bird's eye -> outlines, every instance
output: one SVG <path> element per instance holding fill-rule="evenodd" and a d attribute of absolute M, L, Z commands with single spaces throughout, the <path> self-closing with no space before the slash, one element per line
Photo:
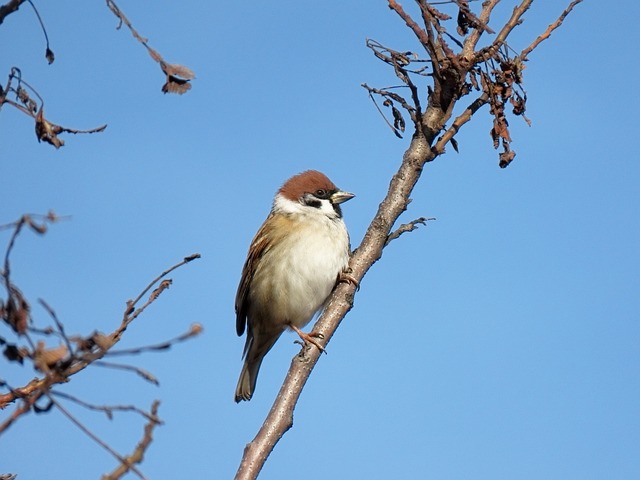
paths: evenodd
<path fill-rule="evenodd" d="M 328 196 L 328 191 L 324 189 L 319 189 L 315 192 L 315 196 L 319 198 L 327 198 Z"/>

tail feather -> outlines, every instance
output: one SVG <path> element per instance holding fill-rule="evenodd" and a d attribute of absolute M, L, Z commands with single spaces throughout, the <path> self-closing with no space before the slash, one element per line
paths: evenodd
<path fill-rule="evenodd" d="M 245 361 L 236 387 L 235 398 L 235 402 L 248 401 L 252 398 L 255 388 L 260 367 L 265 356 L 275 343 L 282 333 L 282 331 L 278 332 L 273 332 L 265 338 L 264 334 L 260 335 L 256 337 L 253 332 L 249 331 L 244 353 Z"/>
<path fill-rule="evenodd" d="M 254 361 L 250 362 L 248 358 L 245 361 L 237 385 L 235 395 L 235 402 L 245 401 L 249 401 L 251 398 L 255 389 L 258 373 L 264 356 L 262 356 Z"/>

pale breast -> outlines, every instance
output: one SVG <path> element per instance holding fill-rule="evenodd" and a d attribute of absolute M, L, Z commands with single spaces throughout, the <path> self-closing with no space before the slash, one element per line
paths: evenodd
<path fill-rule="evenodd" d="M 300 328 L 304 327 L 322 306 L 334 287 L 338 275 L 347 265 L 349 257 L 349 240 L 346 228 L 342 219 L 332 219 L 320 217 L 312 221 L 300 222 L 290 225 L 289 234 L 274 245 L 264 255 L 256 272 L 251 289 L 252 304 L 269 304 L 274 322 L 285 324 L 291 323 Z"/>

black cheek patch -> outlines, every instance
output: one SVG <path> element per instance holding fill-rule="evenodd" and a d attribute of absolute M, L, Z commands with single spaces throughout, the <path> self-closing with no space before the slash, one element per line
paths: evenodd
<path fill-rule="evenodd" d="M 316 208 L 321 208 L 321 201 L 314 198 L 314 197 L 308 195 L 304 197 L 304 201 L 305 205 Z"/>

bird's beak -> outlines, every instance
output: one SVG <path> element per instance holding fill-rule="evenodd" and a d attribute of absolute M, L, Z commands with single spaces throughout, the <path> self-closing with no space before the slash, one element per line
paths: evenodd
<path fill-rule="evenodd" d="M 338 191 L 331 195 L 330 200 L 332 204 L 340 204 L 349 200 L 356 196 L 352 193 L 340 191 Z"/>

